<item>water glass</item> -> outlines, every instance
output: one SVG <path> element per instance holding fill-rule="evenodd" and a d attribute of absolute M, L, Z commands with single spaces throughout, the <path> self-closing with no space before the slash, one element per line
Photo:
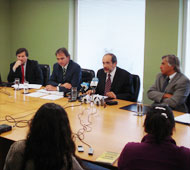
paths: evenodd
<path fill-rule="evenodd" d="M 28 89 L 29 91 L 29 82 L 25 81 L 24 82 L 24 94 L 28 94 L 29 93 Z"/>
<path fill-rule="evenodd" d="M 14 85 L 15 90 L 19 90 L 20 79 L 19 78 L 15 78 Z"/>
<path fill-rule="evenodd" d="M 143 104 L 141 102 L 137 102 L 137 115 L 139 116 L 143 116 Z"/>
<path fill-rule="evenodd" d="M 77 100 L 77 87 L 72 87 L 71 90 L 71 100 Z"/>

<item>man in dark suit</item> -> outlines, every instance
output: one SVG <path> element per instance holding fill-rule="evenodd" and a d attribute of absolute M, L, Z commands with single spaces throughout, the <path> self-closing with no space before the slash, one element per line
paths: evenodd
<path fill-rule="evenodd" d="M 23 48 L 19 48 L 16 52 L 17 60 L 16 62 L 10 64 L 10 69 L 7 80 L 9 81 L 7 82 L 14 82 L 15 78 L 19 78 L 21 83 L 24 83 L 24 81 L 28 81 L 31 84 L 42 84 L 43 82 L 42 70 L 40 68 L 37 61 L 33 60 L 29 60 L 28 57 L 29 55 L 27 49 Z"/>
<path fill-rule="evenodd" d="M 166 55 L 162 57 L 162 62 L 160 67 L 161 73 L 158 74 L 154 85 L 148 90 L 147 94 L 149 98 L 150 99 L 154 101 L 154 103 L 159 103 L 169 105 L 172 109 L 183 112 L 189 112 L 185 103 L 188 96 L 190 92 L 190 82 L 188 78 L 183 74 L 180 71 L 178 58 L 174 55 Z"/>
<path fill-rule="evenodd" d="M 68 92 L 73 87 L 77 87 L 79 91 L 80 88 L 81 78 L 82 75 L 80 66 L 76 63 L 70 59 L 70 55 L 67 50 L 66 48 L 59 48 L 56 52 L 55 54 L 57 59 L 57 63 L 55 63 L 53 67 L 53 71 L 47 86 L 46 85 L 46 90 L 51 91 L 59 91 Z"/>
<path fill-rule="evenodd" d="M 103 65 L 103 69 L 98 70 L 97 75 L 97 76 L 99 80 L 96 90 L 96 93 L 102 95 L 107 96 L 110 98 L 117 99 L 115 98 L 122 99 L 132 101 L 133 101 L 134 88 L 133 87 L 132 75 L 128 72 L 127 71 L 116 66 L 117 64 L 117 59 L 115 55 L 111 53 L 108 53 L 103 56 L 103 61 L 102 59 Z M 91 94 L 92 92 L 91 90 L 87 92 L 87 94 Z"/>

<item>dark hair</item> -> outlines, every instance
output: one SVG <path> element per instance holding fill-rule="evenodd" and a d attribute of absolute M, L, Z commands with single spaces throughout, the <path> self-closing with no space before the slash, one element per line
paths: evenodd
<path fill-rule="evenodd" d="M 173 129 L 175 127 L 175 123 L 173 113 L 171 109 L 167 106 L 163 105 L 154 105 L 150 107 L 148 111 L 144 122 L 145 132 L 154 136 L 156 140 L 157 143 L 161 143 L 161 141 L 165 139 L 167 137 L 172 135 Z"/>
<path fill-rule="evenodd" d="M 117 57 L 112 53 L 107 53 L 103 56 L 110 55 L 112 58 L 112 63 L 116 63 L 117 61 Z"/>
<path fill-rule="evenodd" d="M 170 54 L 168 55 L 162 56 L 162 59 L 166 58 L 166 59 L 170 66 L 173 66 L 175 71 L 178 72 L 180 72 L 180 63 L 178 57 L 174 56 L 176 55 Z"/>
<path fill-rule="evenodd" d="M 57 56 L 57 54 L 62 53 L 64 53 L 66 57 L 70 57 L 70 55 L 66 48 L 62 47 L 64 48 L 60 48 L 56 51 L 55 55 Z"/>
<path fill-rule="evenodd" d="M 32 160 L 34 163 L 35 170 L 59 170 L 63 168 L 66 169 L 72 169 L 72 156 L 75 156 L 75 145 L 72 139 L 72 134 L 69 121 L 66 113 L 64 109 L 59 105 L 52 103 L 49 103 L 42 105 L 36 113 L 30 125 L 30 129 L 28 135 L 27 135 L 24 160 L 23 169 L 24 169 L 28 160 Z"/>
<path fill-rule="evenodd" d="M 16 56 L 21 53 L 24 52 L 25 52 L 25 53 L 28 58 L 29 54 L 26 48 L 19 48 L 18 50 L 17 48 L 16 55 Z"/>

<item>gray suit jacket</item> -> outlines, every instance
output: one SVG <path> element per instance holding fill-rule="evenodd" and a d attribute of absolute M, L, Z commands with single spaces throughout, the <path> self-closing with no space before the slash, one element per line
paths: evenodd
<path fill-rule="evenodd" d="M 169 83 L 165 90 L 165 92 L 161 92 L 161 90 L 163 86 L 163 84 L 166 78 L 166 76 L 165 76 L 160 73 L 157 76 L 155 83 L 148 91 L 147 94 L 149 99 L 153 100 L 156 103 L 166 104 L 168 105 L 173 109 L 182 112 L 189 112 L 185 103 L 188 95 L 189 95 L 190 91 L 190 81 L 186 76 L 181 73 L 177 73 Z M 170 98 L 162 99 L 162 98 L 165 93 L 168 93 L 174 95 Z"/>

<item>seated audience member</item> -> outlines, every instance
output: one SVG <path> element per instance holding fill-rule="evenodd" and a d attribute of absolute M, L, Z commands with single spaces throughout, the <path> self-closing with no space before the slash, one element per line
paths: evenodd
<path fill-rule="evenodd" d="M 117 66 L 117 59 L 115 55 L 111 53 L 108 53 L 104 55 L 102 60 L 103 64 L 103 69 L 98 70 L 97 75 L 97 77 L 99 80 L 96 90 L 96 94 L 107 96 L 110 98 L 116 99 L 122 99 L 132 101 L 133 99 L 134 92 L 132 76 L 130 73 L 125 70 L 118 67 Z M 90 90 L 86 93 L 88 94 L 92 94 L 92 92 L 94 91 Z"/>
<path fill-rule="evenodd" d="M 24 83 L 25 80 L 29 82 L 31 84 L 43 84 L 43 78 L 42 71 L 39 66 L 37 61 L 33 60 L 29 60 L 28 57 L 29 55 L 27 49 L 23 48 L 19 48 L 16 52 L 17 60 L 16 62 L 10 64 L 10 69 L 7 80 L 11 83 L 15 81 L 15 78 L 19 78 L 21 83 Z"/>
<path fill-rule="evenodd" d="M 157 105 L 153 105 L 147 113 L 144 123 L 145 132 L 148 133 L 142 139 L 141 143 L 135 143 L 131 142 L 126 145 L 120 155 L 118 162 L 118 169 L 121 170 L 143 169 L 150 170 L 190 170 L 190 149 L 183 147 L 184 146 L 179 147 L 171 136 L 174 129 L 175 125 L 174 117 L 171 109 L 167 106 Z"/>
<path fill-rule="evenodd" d="M 180 66 L 178 58 L 174 55 L 167 55 L 162 57 L 162 62 L 160 67 L 161 73 L 158 74 L 154 85 L 147 91 L 148 98 L 154 101 L 154 103 L 161 103 L 169 105 L 172 109 L 183 112 L 189 112 L 185 103 L 190 91 L 190 82 L 188 78 L 183 74 L 180 71 L 179 65 Z"/>
<path fill-rule="evenodd" d="M 56 52 L 55 54 L 57 59 L 57 63 L 55 63 L 53 67 L 53 71 L 47 86 L 46 85 L 46 90 L 51 91 L 60 91 L 67 92 L 73 87 L 77 87 L 79 90 L 82 77 L 82 74 L 80 66 L 76 63 L 70 59 L 70 55 L 67 50 L 66 48 L 59 48 Z"/>
<path fill-rule="evenodd" d="M 42 105 L 36 113 L 31 122 L 29 132 L 26 140 L 16 141 L 18 142 L 13 143 L 7 155 L 4 167 L 4 170 L 64 170 L 81 170 L 83 169 L 77 160 L 75 153 L 75 145 L 72 139 L 72 134 L 69 121 L 66 113 L 64 109 L 60 106 L 56 104 L 52 103 L 49 103 Z"/>

